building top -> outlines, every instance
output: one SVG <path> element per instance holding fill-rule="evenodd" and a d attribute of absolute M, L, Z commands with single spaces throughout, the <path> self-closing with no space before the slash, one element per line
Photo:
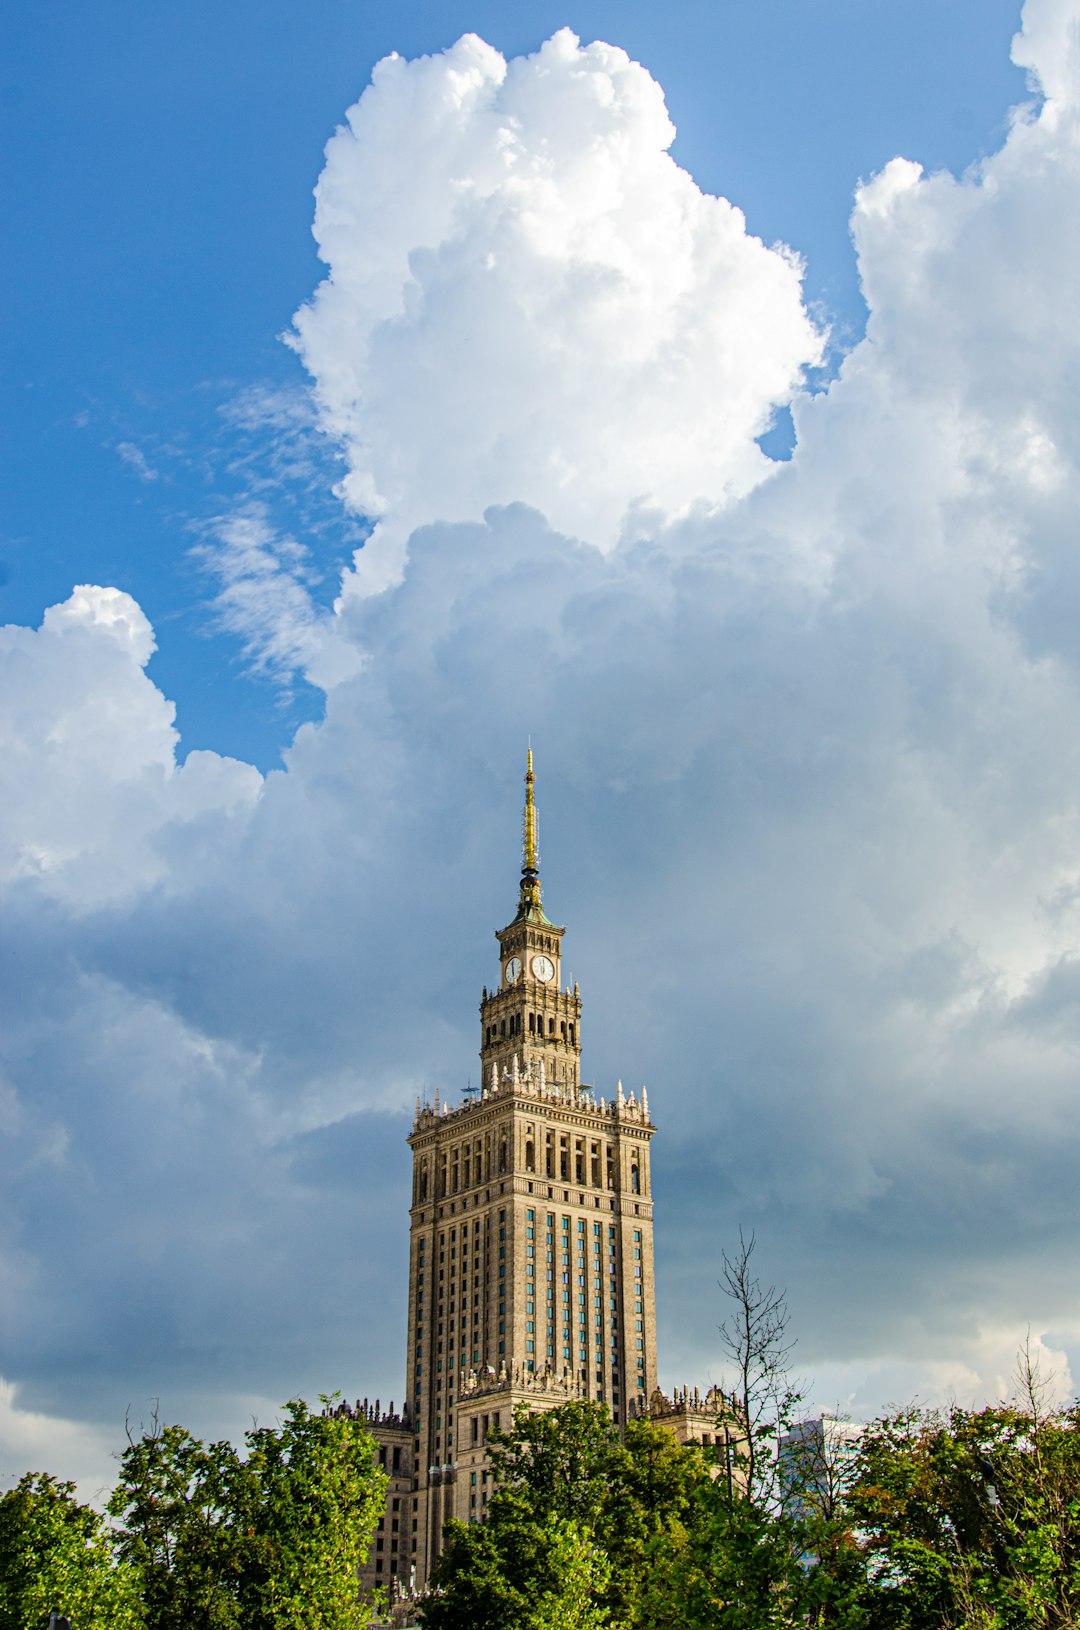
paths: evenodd
<path fill-rule="evenodd" d="M 641 1087 L 640 1099 L 632 1090 L 629 1095 L 624 1094 L 622 1080 L 617 1081 L 615 1096 L 609 1101 L 603 1095 L 597 1100 L 592 1087 L 565 1085 L 546 1079 L 542 1060 L 538 1065 L 530 1062 L 519 1068 L 516 1054 L 510 1067 L 504 1070 L 500 1078 L 494 1065 L 490 1077 L 478 1094 L 475 1088 L 466 1095 L 464 1104 L 452 1106 L 435 1090 L 432 1102 L 416 1099 L 413 1134 L 432 1128 L 445 1120 L 471 1112 L 479 1105 L 500 1098 L 518 1097 L 592 1111 L 619 1121 L 635 1122 L 650 1131 L 655 1130 L 649 1116 L 647 1088 Z"/>
<path fill-rule="evenodd" d="M 430 1134 L 451 1119 L 486 1112 L 496 1101 L 500 1108 L 522 1099 L 624 1124 L 631 1123 L 647 1139 L 653 1131 L 646 1093 L 624 1095 L 621 1080 L 612 1098 L 597 1097 L 594 1088 L 581 1082 L 581 999 L 577 983 L 562 985 L 564 928 L 552 924 L 543 911 L 539 872 L 540 860 L 532 746 L 527 754 L 522 832 L 522 870 L 517 914 L 505 928 L 495 931 L 499 944 L 499 983 L 490 989 L 485 983 L 480 1006 L 482 1040 L 480 1083 L 467 1086 L 462 1104 L 451 1105 L 435 1091 L 432 1102 L 417 1100 L 412 1138 Z"/>

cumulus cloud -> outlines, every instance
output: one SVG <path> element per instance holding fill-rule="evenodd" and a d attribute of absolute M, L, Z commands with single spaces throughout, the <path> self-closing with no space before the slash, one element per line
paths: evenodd
<path fill-rule="evenodd" d="M 667 153 L 675 134 L 657 83 L 622 51 L 600 42 L 585 47 L 565 28 L 532 55 L 509 62 L 472 34 L 444 53 L 412 62 L 389 56 L 328 146 L 313 228 L 329 276 L 295 318 L 295 345 L 312 375 L 324 425 L 346 447 L 349 469 L 341 488 L 353 509 L 384 519 L 356 560 L 359 585 L 379 586 L 397 571 L 407 531 L 426 520 L 476 519 L 490 503 L 524 501 L 541 508 L 555 527 L 604 547 L 643 522 L 639 511 L 677 513 L 748 491 L 770 468 L 755 441 L 821 355 L 822 338 L 802 305 L 798 257 L 748 235 L 742 213 L 725 199 L 704 195 Z"/>
<path fill-rule="evenodd" d="M 804 1368 L 823 1377 L 821 1402 L 887 1403 L 894 1390 L 996 1395 L 1011 1344 L 1028 1324 L 1075 1374 L 1080 1336 L 1072 1292 L 1080 1118 L 1080 716 L 1077 432 L 1071 384 L 1080 372 L 1080 330 L 1072 294 L 1077 187 L 1076 4 L 1031 0 L 1016 51 L 1047 94 L 1016 115 L 1002 149 L 965 177 L 926 174 L 905 156 L 857 190 L 852 229 L 871 316 L 827 393 L 795 397 L 796 456 L 766 480 L 752 438 L 818 346 L 790 259 L 761 247 L 671 164 L 660 92 L 622 53 L 559 36 L 535 56 L 508 64 L 471 38 L 437 59 L 385 63 L 329 150 L 317 222 L 332 274 L 297 324 L 327 425 L 349 448 L 349 502 L 382 510 L 408 555 L 346 582 L 331 624 L 306 609 L 302 563 L 268 532 L 234 540 L 232 612 L 262 648 L 292 625 L 286 661 L 316 663 L 324 635 L 353 658 L 328 684 L 326 719 L 301 729 L 271 776 L 205 753 L 178 763 L 171 707 L 146 673 L 153 637 L 137 606 L 115 591 L 80 589 L 37 630 L 6 630 L 5 840 L 16 969 L 1 1113 L 15 1130 L 2 1200 L 4 1282 L 65 1321 L 62 1363 L 16 1318 L 2 1362 L 26 1410 L 71 1417 L 90 1373 L 96 1419 L 145 1394 L 243 1399 L 335 1385 L 389 1395 L 401 1384 L 408 1105 L 417 1089 L 459 1090 L 475 1065 L 475 998 L 494 968 L 490 930 L 513 910 L 519 750 L 531 729 L 541 772 L 547 895 L 584 995 L 587 1075 L 648 1082 L 654 1112 L 662 1368 L 680 1379 L 716 1373 L 718 1308 L 700 1290 L 738 1222 L 757 1227 L 770 1274 L 789 1283 Z M 746 334 L 765 308 L 739 306 L 757 277 L 781 331 L 769 365 L 733 405 L 705 401 L 726 366 L 720 266 Z M 639 389 L 670 344 L 675 360 L 643 414 Z"/>
<path fill-rule="evenodd" d="M 11 626 L 0 630 L 0 742 L 0 796 L 5 810 L 0 850 L 0 876 L 8 881 L 35 877 L 46 894 L 83 906 L 134 895 L 155 883 L 167 887 L 171 863 L 165 847 L 174 823 L 202 826 L 205 839 L 219 820 L 250 809 L 262 783 L 257 771 L 247 765 L 196 750 L 179 765 L 173 707 L 143 672 L 156 645 L 150 624 L 134 600 L 119 590 L 82 584 L 65 603 L 47 609 L 39 631 Z"/>

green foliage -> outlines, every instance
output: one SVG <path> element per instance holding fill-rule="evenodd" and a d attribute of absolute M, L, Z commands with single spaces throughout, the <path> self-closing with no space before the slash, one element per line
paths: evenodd
<path fill-rule="evenodd" d="M 867 1570 L 880 1609 L 875 1624 L 906 1630 L 959 1625 L 999 1630 L 1031 1626 L 1072 1627 L 1080 1620 L 1080 1411 L 1074 1408 L 1042 1418 L 1037 1411 L 997 1406 L 979 1411 L 904 1411 L 878 1422 L 865 1436 L 858 1476 L 849 1494 L 850 1517 L 861 1536 Z"/>
<path fill-rule="evenodd" d="M 600 1630 L 609 1623 L 609 1613 L 601 1601 L 610 1576 L 610 1564 L 602 1551 L 572 1522 L 555 1519 L 548 1524 L 551 1542 L 547 1560 L 552 1576 L 551 1582 L 538 1596 L 530 1624 L 530 1630 Z"/>
<path fill-rule="evenodd" d="M 136 1571 L 115 1556 L 101 1515 L 76 1500 L 74 1486 L 43 1474 L 29 1474 L 0 1498 L 0 1630 L 46 1630 L 51 1610 L 68 1617 L 77 1630 L 136 1630 L 143 1622 Z"/>
<path fill-rule="evenodd" d="M 601 1630 L 609 1621 L 607 1610 L 598 1599 L 608 1582 L 609 1566 L 602 1552 L 575 1521 L 552 1514 L 543 1519 L 527 1517 L 504 1508 L 501 1518 L 474 1525 L 448 1523 L 445 1547 L 434 1572 L 431 1592 L 420 1610 L 426 1630 Z"/>
<path fill-rule="evenodd" d="M 622 1451 L 618 1433 L 607 1410 L 592 1402 L 574 1402 L 546 1411 L 531 1412 L 522 1405 L 516 1410 L 511 1431 L 503 1437 L 493 1437 L 490 1458 L 493 1475 L 501 1492 L 495 1499 L 514 1500 L 515 1509 L 537 1516 L 551 1514 L 590 1526 L 604 1503 L 612 1468 Z"/>
<path fill-rule="evenodd" d="M 384 1507 L 386 1476 L 376 1468 L 371 1440 L 352 1418 L 312 1414 L 301 1401 L 292 1402 L 281 1429 L 256 1429 L 247 1434 L 249 1457 L 245 1466 L 248 1501 L 242 1513 L 253 1531 L 255 1564 L 240 1588 L 245 1626 L 266 1626 L 268 1630 L 305 1630 L 313 1624 L 332 1625 L 342 1630 L 367 1624 L 367 1615 L 357 1600 L 356 1573 Z"/>
<path fill-rule="evenodd" d="M 575 1402 L 545 1413 L 518 1410 L 510 1432 L 491 1446 L 497 1487 L 482 1523 L 451 1523 L 420 1617 L 429 1630 L 926 1630 L 1073 1630 L 1080 1621 L 1080 1407 L 1044 1412 L 1029 1371 L 1027 1406 L 933 1412 L 910 1408 L 875 1422 L 835 1477 L 809 1453 L 786 1467 L 802 1482 L 795 1499 L 769 1500 L 761 1466 L 749 1493 L 715 1473 L 707 1451 L 680 1446 L 663 1426 L 632 1421 L 621 1439 L 603 1408 Z M 110 1508 L 117 1530 L 52 1477 L 30 1475 L 0 1499 L 0 1630 L 46 1630 L 50 1609 L 67 1614 L 76 1630 L 361 1630 L 369 1616 L 357 1597 L 356 1572 L 382 1510 L 386 1482 L 361 1424 L 292 1402 L 280 1426 L 249 1431 L 242 1454 L 227 1443 L 204 1445 L 180 1426 L 157 1427 L 128 1443 Z"/>
<path fill-rule="evenodd" d="M 633 1624 L 644 1630 L 671 1630 L 687 1626 L 714 1626 L 729 1630 L 767 1630 L 799 1623 L 799 1599 L 803 1578 L 798 1549 L 784 1523 L 770 1517 L 753 1502 L 739 1495 L 731 1500 L 712 1486 L 701 1490 L 683 1542 L 675 1546 L 657 1546 Z"/>
<path fill-rule="evenodd" d="M 347 1417 L 311 1413 L 302 1401 L 292 1401 L 279 1428 L 256 1428 L 246 1433 L 246 1459 L 228 1443 L 202 1444 L 180 1426 L 157 1427 L 130 1442 L 121 1462 L 121 1478 L 108 1509 L 121 1523 L 120 1551 L 142 1577 L 148 1630 L 292 1630 L 320 1623 L 356 1630 L 369 1621 L 357 1598 L 356 1573 L 382 1510 L 386 1478 L 375 1465 L 371 1442 L 360 1424 Z"/>
<path fill-rule="evenodd" d="M 246 1476 L 236 1450 L 227 1441 L 206 1446 L 180 1425 L 156 1425 L 131 1442 L 121 1458 L 121 1478 L 109 1504 L 110 1514 L 121 1520 L 120 1551 L 142 1577 L 148 1626 L 155 1630 L 229 1630 L 240 1623 L 237 1590 L 251 1548 L 248 1534 L 234 1521 Z"/>
<path fill-rule="evenodd" d="M 629 1625 L 662 1538 L 668 1544 L 681 1542 L 701 1489 L 713 1487 L 703 1454 L 680 1447 L 670 1432 L 645 1421 L 630 1423 L 623 1442 L 606 1411 L 596 1404 L 580 1401 L 545 1412 L 516 1411 L 512 1432 L 494 1443 L 490 1457 L 498 1486 L 483 1524 L 452 1525 L 433 1582 L 435 1593 L 424 1609 L 424 1623 L 445 1630 L 501 1630 L 522 1627 Z"/>
<path fill-rule="evenodd" d="M 707 1459 L 647 1422 L 630 1425 L 623 1443 L 595 1405 L 572 1404 L 543 1415 L 517 1415 L 512 1434 L 494 1453 L 499 1485 L 483 1524 L 452 1527 L 424 1621 L 435 1630 L 528 1630 L 541 1625 L 606 1625 L 611 1630 L 896 1630 L 1073 1630 L 1080 1621 L 1080 1407 L 1043 1416 L 1034 1408 L 900 1412 L 870 1427 L 850 1472 L 829 1480 L 811 1460 L 801 1498 L 783 1504 L 744 1493 L 711 1476 Z"/>

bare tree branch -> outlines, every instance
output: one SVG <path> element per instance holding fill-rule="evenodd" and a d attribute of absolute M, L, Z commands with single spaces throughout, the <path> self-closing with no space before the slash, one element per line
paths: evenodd
<path fill-rule="evenodd" d="M 796 1342 L 788 1334 L 789 1315 L 784 1292 L 772 1284 L 764 1286 L 753 1270 L 753 1255 L 756 1248 L 756 1234 L 752 1231 L 748 1239 L 740 1226 L 738 1251 L 731 1255 L 723 1251 L 721 1287 L 733 1306 L 719 1327 L 722 1344 L 736 1372 L 735 1399 L 747 1431 L 745 1447 L 741 1451 L 747 1494 L 769 1498 L 775 1491 L 775 1453 L 769 1452 L 781 1430 L 790 1423 L 801 1402 L 801 1391 L 789 1381 L 789 1362 Z"/>

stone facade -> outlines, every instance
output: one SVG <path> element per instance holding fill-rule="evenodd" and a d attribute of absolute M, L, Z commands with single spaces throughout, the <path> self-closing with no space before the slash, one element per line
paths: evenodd
<path fill-rule="evenodd" d="M 422 1591 L 436 1558 L 447 1519 L 478 1520 L 492 1491 L 486 1444 L 490 1433 L 509 1427 L 516 1405 L 547 1409 L 572 1398 L 604 1403 L 619 1426 L 648 1412 L 657 1392 L 650 1143 L 654 1132 L 646 1092 L 603 1096 L 580 1081 L 581 1001 L 578 988 L 562 984 L 562 929 L 549 921 L 541 904 L 531 751 L 526 779 L 524 860 L 517 913 L 499 932 L 499 978 L 480 1001 L 482 1085 L 456 1105 L 418 1102 L 411 1136 L 413 1168 L 408 1299 L 407 1396 L 400 1416 L 367 1410 L 367 1419 L 392 1479 L 386 1515 L 362 1583 Z M 681 1441 L 705 1441 L 715 1430 L 720 1394 L 676 1405 L 666 1400 L 665 1418 Z"/>

